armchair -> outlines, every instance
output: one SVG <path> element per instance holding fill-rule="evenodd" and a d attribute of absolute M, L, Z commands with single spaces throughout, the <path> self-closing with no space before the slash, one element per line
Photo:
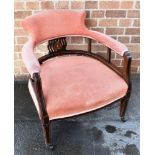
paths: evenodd
<path fill-rule="evenodd" d="M 131 55 L 126 46 L 106 35 L 95 31 L 90 30 L 85 26 L 84 21 L 86 15 L 84 11 L 58 10 L 48 10 L 28 17 L 22 22 L 22 26 L 29 32 L 29 39 L 22 48 L 22 58 L 30 75 L 28 87 L 41 121 L 45 138 L 45 142 L 47 145 L 52 147 L 50 137 L 49 123 L 53 120 L 60 119 L 77 115 L 92 111 L 106 106 L 118 100 L 121 100 L 120 109 L 120 117 L 123 122 L 124 120 L 125 113 L 130 95 L 131 90 L 130 73 Z M 68 36 L 80 36 L 88 39 L 88 51 L 76 50 L 66 50 L 67 45 L 66 38 Z M 91 49 L 91 40 L 95 40 L 107 47 L 107 57 L 105 58 L 92 52 Z M 34 54 L 35 47 L 45 41 L 48 41 L 48 48 L 49 52 L 44 56 L 37 59 Z M 111 63 L 111 52 L 112 50 L 124 58 L 124 62 L 123 71 L 118 70 L 116 66 Z"/>

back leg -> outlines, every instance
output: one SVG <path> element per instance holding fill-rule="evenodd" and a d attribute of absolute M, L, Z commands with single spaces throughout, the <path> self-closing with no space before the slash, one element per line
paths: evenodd
<path fill-rule="evenodd" d="M 122 122 L 123 122 L 127 121 L 125 119 L 125 115 L 127 108 L 130 96 L 130 91 L 128 91 L 126 95 L 126 96 L 121 99 L 120 110 L 120 117 Z"/>

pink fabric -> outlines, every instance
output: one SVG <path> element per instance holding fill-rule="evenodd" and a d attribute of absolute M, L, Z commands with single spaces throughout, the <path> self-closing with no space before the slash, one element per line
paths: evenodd
<path fill-rule="evenodd" d="M 28 71 L 31 75 L 32 77 L 32 74 L 36 72 L 40 72 L 40 65 L 35 55 L 34 54 L 34 47 L 35 47 L 34 43 L 30 38 L 29 41 L 23 46 L 22 51 L 22 57 Z"/>
<path fill-rule="evenodd" d="M 28 31 L 29 31 L 31 37 L 33 41 L 37 44 L 46 40 L 53 38 L 64 36 L 70 36 L 75 35 L 82 36 L 94 39 L 113 49 L 116 52 L 121 55 L 126 51 L 127 51 L 127 47 L 121 43 L 106 35 L 95 31 L 88 30 L 84 23 L 85 18 L 86 14 L 84 11 L 80 11 L 62 10 L 47 10 L 49 11 L 44 11 L 40 13 L 27 17 L 22 23 L 23 27 Z"/>
<path fill-rule="evenodd" d="M 40 13 L 27 17 L 22 23 L 23 27 L 27 30 L 28 30 L 33 40 L 35 40 L 36 43 L 39 43 L 45 40 L 60 36 L 69 35 L 81 35 L 86 29 L 85 24 L 84 26 L 85 13 L 84 11 L 76 12 L 78 11 L 62 10 L 47 10 L 49 11 L 44 11 Z"/>
<path fill-rule="evenodd" d="M 121 43 L 116 40 L 115 40 L 107 35 L 104 34 L 96 31 L 89 30 L 87 31 L 86 32 L 86 36 L 88 36 L 95 40 L 96 40 L 106 46 L 110 48 L 114 51 L 118 53 L 119 55 L 123 56 L 124 52 L 127 51 L 128 51 L 128 49 L 125 45 Z"/>
<path fill-rule="evenodd" d="M 34 49 L 36 45 L 46 40 L 63 36 L 81 36 L 91 38 L 96 40 L 110 48 L 122 56 L 125 51 L 127 51 L 127 47 L 121 43 L 104 34 L 95 31 L 89 30 L 88 30 L 84 23 L 85 15 L 86 15 L 84 11 L 80 11 L 62 10 L 47 10 L 49 11 L 44 11 L 40 13 L 27 17 L 22 23 L 23 27 L 29 32 L 30 37 L 28 41 L 24 46 L 22 50 L 22 56 L 25 64 L 28 71 L 31 75 L 36 72 L 40 72 L 40 66 L 38 61 L 34 54 Z"/>
<path fill-rule="evenodd" d="M 35 94 L 35 92 L 30 81 L 30 79 L 28 83 L 28 88 L 32 98 L 35 105 L 40 118 L 41 118 L 41 113 L 39 108 L 39 104 Z"/>
<path fill-rule="evenodd" d="M 126 94 L 128 86 L 125 81 L 114 72 L 106 66 L 100 62 L 92 58 L 84 56 L 62 56 L 60 57 L 51 59 L 45 62 L 41 67 L 41 73 L 40 71 L 42 82 L 42 86 L 46 104 L 47 111 L 49 116 L 50 120 L 60 118 L 71 116 L 94 110 L 98 108 L 103 107 L 108 104 L 122 97 Z"/>

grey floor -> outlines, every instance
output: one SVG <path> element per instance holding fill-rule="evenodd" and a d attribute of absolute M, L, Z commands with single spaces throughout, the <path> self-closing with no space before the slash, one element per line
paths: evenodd
<path fill-rule="evenodd" d="M 15 155 L 139 155 L 139 145 L 140 141 L 139 136 L 139 118 L 140 120 L 139 113 L 140 106 L 139 95 L 139 81 L 140 81 L 138 76 L 134 76 L 132 81 L 133 85 L 133 89 L 127 112 L 126 116 L 127 120 L 124 124 L 121 122 L 118 115 L 119 109 L 119 103 L 116 103 L 108 107 L 101 109 L 97 111 L 76 117 L 54 121 L 51 125 L 52 138 L 55 148 L 53 151 L 50 150 L 45 147 L 43 138 L 41 125 L 36 111 L 32 101 L 29 94 L 27 87 L 27 83 L 24 81 L 16 81 L 15 84 L 15 123 Z"/>

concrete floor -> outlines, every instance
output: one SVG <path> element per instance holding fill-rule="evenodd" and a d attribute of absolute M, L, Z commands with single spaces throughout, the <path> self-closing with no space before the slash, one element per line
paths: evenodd
<path fill-rule="evenodd" d="M 139 155 L 139 142 L 140 144 L 139 135 L 139 111 L 140 107 L 139 94 L 139 81 L 140 81 L 138 76 L 134 76 L 132 81 L 133 85 L 133 89 L 127 112 L 126 116 L 127 122 L 123 123 L 120 121 L 118 113 L 119 111 L 119 103 L 117 102 L 110 106 L 87 114 L 71 118 L 54 121 L 51 125 L 52 138 L 55 148 L 53 151 L 50 150 L 45 147 L 43 138 L 41 125 L 36 111 L 28 91 L 26 81 L 16 81 L 15 84 L 15 134 L 15 155 Z"/>

